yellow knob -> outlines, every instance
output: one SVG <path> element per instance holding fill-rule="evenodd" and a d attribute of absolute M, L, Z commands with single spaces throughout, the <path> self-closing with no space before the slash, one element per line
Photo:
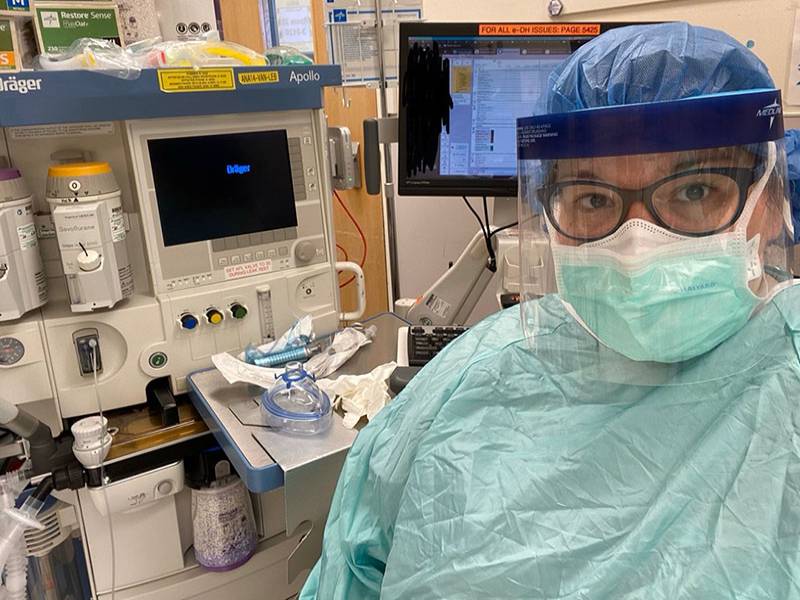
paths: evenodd
<path fill-rule="evenodd" d="M 216 325 L 222 322 L 225 316 L 218 310 L 214 308 L 211 308 L 206 311 L 205 315 L 208 322 L 213 325 Z"/>

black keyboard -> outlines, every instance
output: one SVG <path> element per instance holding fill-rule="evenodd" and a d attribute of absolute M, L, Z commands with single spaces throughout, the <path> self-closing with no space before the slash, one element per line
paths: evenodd
<path fill-rule="evenodd" d="M 466 327 L 458 326 L 414 326 L 409 328 L 408 333 L 407 346 L 409 366 L 424 366 L 449 343 L 468 329 Z"/>

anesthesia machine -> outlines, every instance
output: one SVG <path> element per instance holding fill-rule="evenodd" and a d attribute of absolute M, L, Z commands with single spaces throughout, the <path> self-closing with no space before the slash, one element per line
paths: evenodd
<path fill-rule="evenodd" d="M 210 355 L 272 340 L 302 315 L 313 314 L 316 332 L 327 333 L 338 327 L 339 311 L 326 158 L 327 132 L 321 111 L 293 110 L 108 121 L 88 124 L 7 127 L 2 130 L 10 168 L 0 171 L 0 274 L 0 362 L 5 390 L 10 384 L 15 404 L 42 403 L 39 415 L 58 432 L 57 420 L 96 412 L 89 341 L 96 352 L 99 390 L 105 410 L 144 403 L 146 385 L 166 379 L 173 394 L 185 392 L 187 374 L 210 365 Z M 14 122 L 14 113 L 3 110 L 3 120 Z"/>
<path fill-rule="evenodd" d="M 117 408 L 157 406 L 162 430 L 181 425 L 185 415 L 175 398 L 188 391 L 187 376 L 212 365 L 210 356 L 272 341 L 304 315 L 312 315 L 317 336 L 335 331 L 341 319 L 337 269 L 361 270 L 335 261 L 328 134 L 322 107 L 322 86 L 340 84 L 339 67 L 221 68 L 230 85 L 204 90 L 165 87 L 155 69 L 132 81 L 89 72 L 31 72 L 25 94 L 0 88 L 0 243 L 0 395 L 49 426 L 55 436 L 102 407 L 112 424 Z M 283 528 L 281 491 L 253 496 L 260 546 L 252 561 L 230 574 L 212 574 L 199 568 L 188 550 L 192 542 L 186 445 L 165 454 L 162 435 L 158 452 L 138 441 L 127 462 L 113 449 L 106 467 L 107 499 L 98 496 L 98 479 L 87 476 L 88 488 L 58 492 L 62 509 L 75 507 L 72 525 L 81 539 L 91 585 L 98 598 L 110 597 L 112 583 L 119 598 L 249 598 L 265 585 L 273 585 L 278 597 L 290 597 L 298 587 L 280 566 L 300 542 Z M 213 440 L 198 417 L 193 430 L 179 434 L 179 442 Z M 76 446 L 89 423 L 72 428 Z M 356 278 L 363 295 L 363 275 Z"/>

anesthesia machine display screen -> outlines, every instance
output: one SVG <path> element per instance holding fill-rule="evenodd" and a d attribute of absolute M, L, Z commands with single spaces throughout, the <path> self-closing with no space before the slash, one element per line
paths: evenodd
<path fill-rule="evenodd" d="M 534 114 L 548 86 L 548 79 L 554 68 L 583 44 L 607 29 L 620 24 L 554 23 L 483 24 L 473 23 L 401 23 L 400 38 L 400 98 L 399 125 L 400 193 L 406 195 L 517 195 L 516 119 Z"/>
<path fill-rule="evenodd" d="M 164 243 L 167 247 L 176 245 L 298 226 L 287 135 L 283 130 L 147 140 Z"/>

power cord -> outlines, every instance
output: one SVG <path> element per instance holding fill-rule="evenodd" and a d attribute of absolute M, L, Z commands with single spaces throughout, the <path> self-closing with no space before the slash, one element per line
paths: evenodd
<path fill-rule="evenodd" d="M 461 196 L 464 202 L 470 211 L 475 217 L 478 222 L 481 229 L 485 238 L 488 234 L 482 219 L 476 211 L 472 206 L 468 200 L 466 196 Z"/>
<path fill-rule="evenodd" d="M 489 260 L 488 267 L 490 271 L 494 273 L 497 269 L 496 258 L 492 242 L 492 235 L 490 231 L 490 225 L 487 196 L 483 196 L 483 207 L 485 227 L 484 234 L 487 247 L 487 251 L 489 255 Z"/>
<path fill-rule="evenodd" d="M 344 211 L 355 227 L 361 239 L 363 247 L 363 254 L 359 266 L 363 269 L 367 256 L 368 245 L 366 237 L 358 222 L 354 217 L 349 209 L 337 191 L 333 190 L 334 195 L 341 207 Z M 355 275 L 339 285 L 340 289 L 345 287 L 355 281 Z M 342 251 L 347 255 L 346 251 L 342 247 Z"/>
<path fill-rule="evenodd" d="M 484 219 L 482 219 L 478 213 L 473 207 L 466 196 L 461 196 L 464 202 L 478 222 L 484 237 L 489 258 L 487 268 L 493 273 L 497 271 L 497 263 L 495 251 L 491 239 L 501 232 L 510 228 L 517 226 L 518 222 L 511 223 L 491 231 L 491 226 L 489 220 L 488 202 L 486 196 L 482 196 L 483 204 Z"/>
<path fill-rule="evenodd" d="M 116 576 L 115 540 L 109 499 L 107 489 L 107 484 L 105 472 L 104 459 L 102 459 L 100 463 L 101 484 L 106 506 L 107 517 L 109 528 L 111 552 L 111 595 L 110 600 L 115 600 Z M 104 419 L 102 405 L 100 398 L 97 374 L 97 342 L 93 339 L 89 341 L 89 345 L 92 351 L 92 361 L 94 384 L 95 397 L 97 402 L 98 410 L 103 429 L 101 435 L 101 440 L 105 440 L 108 431 L 106 422 Z"/>
<path fill-rule="evenodd" d="M 516 220 L 515 222 L 509 224 L 498 228 L 492 231 L 489 235 L 490 238 L 494 237 L 497 234 L 508 229 L 515 227 L 519 224 Z"/>

